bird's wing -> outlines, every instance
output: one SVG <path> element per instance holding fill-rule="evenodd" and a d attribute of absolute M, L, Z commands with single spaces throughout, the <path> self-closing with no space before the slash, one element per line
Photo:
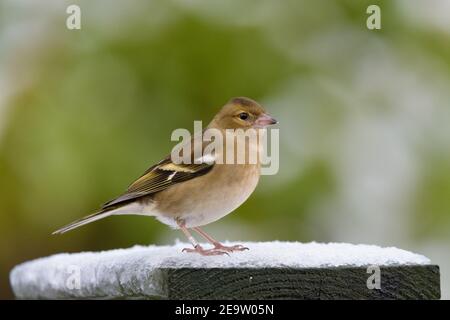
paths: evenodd
<path fill-rule="evenodd" d="M 129 186 L 127 192 L 117 198 L 112 200 L 107 203 L 97 212 L 73 222 L 57 230 L 52 234 L 60 234 L 89 223 L 109 216 L 111 211 L 140 197 L 153 194 L 168 188 L 173 185 L 208 173 L 214 165 L 214 163 L 188 164 L 174 164 L 168 156 L 159 163 L 151 167 L 139 178 L 135 182 Z"/>
<path fill-rule="evenodd" d="M 132 183 L 124 194 L 104 204 L 101 209 L 97 212 L 73 222 L 57 230 L 52 234 L 60 234 L 89 223 L 109 216 L 114 209 L 117 209 L 130 202 L 142 197 L 151 195 L 164 190 L 176 184 L 207 174 L 213 167 L 215 163 L 215 157 L 211 154 L 204 155 L 199 159 L 194 158 L 195 154 L 195 145 L 194 141 L 196 137 L 195 135 L 187 144 L 191 143 L 190 153 L 190 164 L 179 164 L 172 162 L 170 155 L 155 165 L 146 170 L 142 176 Z M 202 140 L 202 154 L 207 143 Z M 184 149 L 182 148 L 180 154 L 183 158 Z"/>
<path fill-rule="evenodd" d="M 143 175 L 130 185 L 126 192 L 117 198 L 110 201 L 103 205 L 102 209 L 104 210 L 112 207 L 116 207 L 116 205 L 145 196 L 151 195 L 164 190 L 175 184 L 189 180 L 208 173 L 214 165 L 214 163 L 208 162 L 197 164 L 176 164 L 172 162 L 170 156 L 169 156 L 157 164 L 149 168 Z"/>

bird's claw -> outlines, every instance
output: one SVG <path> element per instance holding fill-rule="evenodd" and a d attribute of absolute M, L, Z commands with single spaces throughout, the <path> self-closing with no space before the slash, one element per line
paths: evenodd
<path fill-rule="evenodd" d="M 198 253 L 201 255 L 205 256 L 224 255 L 229 255 L 228 252 L 215 248 L 209 249 L 205 249 L 199 245 L 198 245 L 193 248 L 186 248 L 182 249 L 182 252 L 194 253 Z"/>
<path fill-rule="evenodd" d="M 220 243 L 216 243 L 213 245 L 215 245 L 214 249 L 219 250 L 227 251 L 229 252 L 238 251 L 242 251 L 249 250 L 249 248 L 239 244 L 231 246 L 225 246 Z"/>

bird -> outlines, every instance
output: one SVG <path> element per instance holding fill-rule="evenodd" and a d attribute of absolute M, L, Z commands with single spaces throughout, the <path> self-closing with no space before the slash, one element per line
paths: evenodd
<path fill-rule="evenodd" d="M 261 170 L 261 153 L 260 134 L 269 126 L 278 123 L 258 102 L 246 97 L 237 97 L 229 100 L 213 118 L 203 132 L 210 130 L 214 130 L 226 137 L 222 143 L 224 147 L 202 155 L 200 161 L 193 159 L 195 153 L 192 149 L 189 157 L 192 161 L 185 163 L 173 160 L 172 154 L 167 156 L 144 172 L 140 177 L 133 182 L 123 194 L 107 202 L 96 212 L 73 222 L 57 230 L 52 234 L 60 234 L 98 220 L 115 215 L 125 215 L 129 214 L 151 216 L 174 229 L 180 229 L 191 243 L 192 247 L 184 248 L 182 252 L 191 252 L 206 256 L 227 254 L 236 251 L 241 251 L 249 249 L 241 245 L 226 246 L 199 228 L 218 220 L 232 212 L 247 200 L 255 189 L 259 181 Z M 245 151 L 257 150 L 258 156 L 256 161 L 249 161 L 250 157 L 246 155 L 244 161 L 238 162 L 217 161 L 222 157 L 226 156 L 227 151 L 233 152 L 236 157 L 236 150 L 229 151 L 225 146 L 228 138 L 227 133 L 238 131 L 245 133 L 250 130 L 255 130 L 258 134 L 257 141 L 249 139 L 245 147 Z M 203 247 L 194 237 L 190 231 L 194 231 L 212 245 L 212 248 Z M 206 142 L 202 141 L 201 145 L 202 151 L 206 150 Z M 186 143 L 193 145 L 194 137 Z"/>

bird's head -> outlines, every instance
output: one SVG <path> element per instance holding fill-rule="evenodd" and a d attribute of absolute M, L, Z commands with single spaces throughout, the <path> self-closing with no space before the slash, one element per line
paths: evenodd
<path fill-rule="evenodd" d="M 276 124 L 277 120 L 267 114 L 262 106 L 255 101 L 251 99 L 243 97 L 238 97 L 230 100 L 220 111 L 215 117 L 213 121 L 214 126 L 224 129 L 238 129 L 259 128 L 263 128 L 270 125 Z"/>

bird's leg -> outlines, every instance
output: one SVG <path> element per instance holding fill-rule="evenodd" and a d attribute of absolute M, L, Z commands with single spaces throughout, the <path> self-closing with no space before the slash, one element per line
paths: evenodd
<path fill-rule="evenodd" d="M 248 250 L 250 249 L 241 245 L 227 246 L 223 245 L 218 241 L 213 238 L 205 232 L 198 227 L 195 227 L 194 230 L 198 233 L 206 240 L 212 244 L 214 245 L 214 249 L 218 250 L 222 250 L 231 252 L 236 251 L 241 251 Z"/>
<path fill-rule="evenodd" d="M 191 234 L 187 228 L 185 227 L 184 222 L 178 222 L 178 224 L 181 230 L 192 244 L 194 248 L 185 248 L 181 251 L 184 252 L 195 252 L 205 256 L 217 255 L 221 255 L 228 254 L 226 251 L 219 250 L 215 248 L 213 249 L 204 249 L 195 239 Z"/>

